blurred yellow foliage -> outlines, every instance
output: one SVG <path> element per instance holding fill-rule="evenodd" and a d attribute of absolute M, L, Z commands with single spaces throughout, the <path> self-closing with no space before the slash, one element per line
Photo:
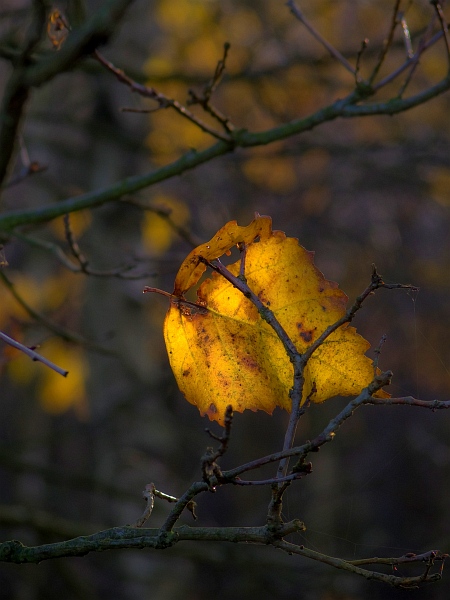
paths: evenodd
<path fill-rule="evenodd" d="M 164 218 L 155 212 L 147 211 L 144 216 L 142 227 L 142 241 L 145 249 L 149 252 L 155 255 L 161 255 L 168 250 L 177 235 L 173 228 Z M 188 206 L 182 201 L 172 196 L 159 195 L 155 197 L 153 204 L 156 208 L 167 212 L 174 223 L 179 226 L 183 226 L 188 223 L 190 215 Z"/>
<path fill-rule="evenodd" d="M 70 228 L 75 236 L 78 237 L 91 225 L 91 216 L 89 211 L 78 211 L 70 214 Z M 50 229 L 51 229 L 56 237 L 61 240 L 65 240 L 66 238 L 65 228 L 63 218 L 53 219 L 49 224 Z"/>
<path fill-rule="evenodd" d="M 33 361 L 18 350 L 11 355 L 7 367 L 8 374 L 13 382 L 22 386 L 30 385 L 35 380 L 38 399 L 43 409 L 50 414 L 61 414 L 72 407 L 80 418 L 87 418 L 88 410 L 85 389 L 85 381 L 88 371 L 82 348 L 68 345 L 59 338 L 51 338 L 35 350 L 62 368 L 66 369 L 70 372 L 66 378 L 40 363 Z"/>
<path fill-rule="evenodd" d="M 83 418 L 87 417 L 87 404 L 85 388 L 85 381 L 88 371 L 82 348 L 68 345 L 58 338 L 53 338 L 45 343 L 40 351 L 44 356 L 70 372 L 66 378 L 47 368 L 41 369 L 38 387 L 38 398 L 44 410 L 52 414 L 60 414 L 71 408 L 75 410 L 79 417 Z"/>
<path fill-rule="evenodd" d="M 217 64 L 223 53 L 223 45 L 219 37 L 211 35 L 211 32 L 200 36 L 186 45 L 184 55 L 188 69 L 195 74 L 202 75 L 207 80 L 211 78 L 214 73 Z"/>
<path fill-rule="evenodd" d="M 176 159 L 181 154 L 192 148 L 199 150 L 206 147 L 211 141 L 211 136 L 207 135 L 192 123 L 169 110 L 159 111 L 151 117 L 153 129 L 147 137 L 147 144 L 152 153 L 152 160 L 157 164 L 161 165 L 166 164 Z"/>
<path fill-rule="evenodd" d="M 226 38 L 232 46 L 237 45 L 250 46 L 259 40 L 263 33 L 262 23 L 260 17 L 256 11 L 248 7 L 240 7 L 232 12 L 226 12 L 221 21 L 221 27 L 226 34 Z"/>
<path fill-rule="evenodd" d="M 433 167 L 429 169 L 427 178 L 429 184 L 430 194 L 433 199 L 441 205 L 446 207 L 450 206 L 450 170 L 448 167 L 441 166 L 437 167 Z"/>
<path fill-rule="evenodd" d="M 297 180 L 294 159 L 285 157 L 254 157 L 246 161 L 243 165 L 243 170 L 247 178 L 258 186 L 268 188 L 272 191 L 279 193 L 286 193 L 292 191 L 297 184 Z"/>
<path fill-rule="evenodd" d="M 156 19 L 161 28 L 175 35 L 181 40 L 185 40 L 191 38 L 199 33 L 205 26 L 209 25 L 214 13 L 214 5 L 203 0 L 161 0 L 158 5 L 156 13 Z"/>

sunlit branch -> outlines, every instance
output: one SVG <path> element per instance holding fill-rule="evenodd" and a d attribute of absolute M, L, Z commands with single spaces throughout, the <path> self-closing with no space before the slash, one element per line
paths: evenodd
<path fill-rule="evenodd" d="M 0 339 L 11 346 L 19 350 L 28 356 L 34 361 L 40 362 L 64 377 L 68 375 L 69 371 L 63 369 L 41 355 L 36 352 L 32 349 L 11 338 L 3 332 L 0 332 Z"/>

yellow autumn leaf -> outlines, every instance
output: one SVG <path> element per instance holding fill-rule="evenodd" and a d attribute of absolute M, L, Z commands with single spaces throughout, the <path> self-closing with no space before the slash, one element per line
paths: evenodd
<path fill-rule="evenodd" d="M 263 409 L 270 414 L 276 406 L 291 410 L 289 391 L 293 384 L 293 368 L 282 343 L 273 330 L 261 317 L 255 305 L 217 272 L 199 286 L 197 304 L 188 303 L 182 297 L 183 293 L 198 281 L 205 269 L 200 257 L 211 260 L 224 253 L 238 242 L 246 242 L 245 276 L 249 287 L 274 314 L 300 353 L 304 352 L 326 328 L 344 315 L 348 298 L 336 283 L 327 281 L 313 263 L 313 253 L 306 251 L 295 238 L 287 238 L 282 231 L 271 231 L 271 218 L 258 216 L 248 227 L 239 227 L 234 221 L 227 224 L 207 243 L 195 249 L 183 263 L 177 276 L 175 290 L 164 326 L 165 339 L 171 366 L 180 389 L 188 401 L 197 406 L 202 414 L 222 424 L 226 405 L 231 404 L 236 411 Z M 365 354 L 370 344 L 350 326 L 344 325 L 334 332 L 313 354 L 306 367 L 303 401 L 310 395 L 313 402 L 320 402 L 337 395 L 357 395 L 374 377 L 373 363 Z M 239 275 L 240 261 L 228 267 L 235 276 Z"/>

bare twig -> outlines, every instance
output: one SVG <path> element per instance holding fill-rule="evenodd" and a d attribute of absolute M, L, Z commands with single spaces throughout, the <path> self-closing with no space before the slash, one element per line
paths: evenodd
<path fill-rule="evenodd" d="M 79 335 L 57 324 L 47 317 L 34 309 L 27 303 L 17 291 L 14 285 L 1 269 L 0 272 L 0 279 L 9 290 L 19 304 L 32 318 L 63 339 L 69 342 L 75 343 L 102 354 L 113 356 L 117 356 L 115 352 L 96 343 L 86 339 Z"/>
<path fill-rule="evenodd" d="M 210 82 L 204 87 L 201 94 L 199 94 L 192 89 L 187 90 L 190 97 L 187 103 L 189 105 L 197 104 L 199 105 L 222 125 L 226 132 L 231 133 L 235 128 L 230 119 L 221 113 L 216 107 L 212 106 L 211 101 L 212 95 L 217 88 L 222 78 L 226 65 L 226 61 L 230 45 L 229 43 L 224 43 L 224 51 L 222 59 L 218 61 L 214 75 Z"/>
<path fill-rule="evenodd" d="M 220 442 L 219 447 L 215 450 L 209 446 L 201 459 L 202 465 L 203 480 L 210 486 L 211 491 L 215 491 L 215 487 L 222 477 L 222 473 L 217 461 L 220 457 L 224 455 L 227 450 L 230 437 L 233 415 L 233 410 L 231 404 L 226 407 L 224 422 L 224 431 L 221 437 L 214 434 L 208 429 L 205 430 L 212 438 Z"/>
<path fill-rule="evenodd" d="M 302 23 L 315 39 L 325 47 L 327 51 L 343 65 L 346 70 L 356 76 L 356 70 L 339 51 L 330 44 L 316 29 L 309 21 L 293 0 L 289 0 L 286 3 L 293 15 Z"/>
<path fill-rule="evenodd" d="M 368 47 L 369 43 L 369 40 L 370 39 L 366 38 L 361 42 L 361 46 L 359 51 L 358 51 L 356 63 L 355 74 L 355 82 L 356 84 L 360 83 L 361 79 L 359 76 L 360 69 L 362 56 Z"/>
<path fill-rule="evenodd" d="M 449 70 L 450 68 L 450 38 L 448 26 L 443 12 L 441 3 L 437 0 L 431 0 L 430 2 L 434 7 L 441 26 L 444 37 L 445 42 L 447 51 L 447 56 L 449 64 Z"/>
<path fill-rule="evenodd" d="M 154 507 L 155 487 L 154 483 L 150 483 L 145 486 L 143 493 L 143 497 L 146 502 L 146 506 L 144 511 L 142 515 L 136 522 L 133 527 L 141 528 L 150 517 Z"/>
<path fill-rule="evenodd" d="M 428 401 L 417 399 L 411 396 L 406 397 L 386 398 L 372 398 L 368 404 L 379 405 L 392 405 L 413 406 L 422 408 L 426 408 L 434 412 L 438 410 L 450 408 L 450 400 L 444 401 L 436 400 Z"/>
<path fill-rule="evenodd" d="M 73 255 L 79 263 L 81 270 L 85 272 L 88 266 L 88 262 L 82 253 L 80 248 L 76 240 L 72 229 L 70 223 L 70 214 L 66 214 L 63 218 L 65 234 L 69 247 Z"/>
<path fill-rule="evenodd" d="M 374 351 L 375 357 L 373 361 L 374 373 L 375 374 L 377 373 L 378 365 L 381 354 L 382 345 L 383 346 L 387 339 L 387 338 L 386 334 L 383 334 L 378 346 Z"/>
<path fill-rule="evenodd" d="M 234 480 L 226 481 L 227 483 L 231 483 L 235 485 L 243 486 L 262 485 L 271 485 L 276 484 L 277 486 L 281 483 L 289 482 L 303 478 L 307 474 L 306 472 L 302 473 L 297 472 L 281 477 L 274 478 L 263 480 L 243 480 L 239 478 L 235 478 Z"/>
<path fill-rule="evenodd" d="M 37 161 L 33 161 L 21 168 L 19 173 L 2 186 L 3 189 L 9 188 L 20 183 L 25 180 L 32 175 L 46 171 L 48 167 L 47 165 L 40 165 Z"/>
<path fill-rule="evenodd" d="M 45 365 L 56 372 L 64 377 L 68 375 L 69 371 L 63 369 L 58 366 L 49 360 L 39 354 L 32 349 L 11 338 L 3 332 L 0 332 L 0 338 L 6 343 L 15 348 L 19 350 L 28 356 L 34 361 L 38 361 Z"/>
<path fill-rule="evenodd" d="M 272 542 L 274 546 L 291 554 L 295 554 L 315 560 L 352 573 L 363 577 L 369 580 L 383 582 L 397 588 L 416 588 L 421 584 L 435 582 L 441 579 L 441 573 L 436 573 L 430 574 L 429 571 L 432 566 L 427 564 L 424 574 L 412 577 L 401 577 L 397 576 L 364 569 L 350 561 L 347 561 L 339 558 L 328 556 L 313 550 L 281 540 Z"/>
<path fill-rule="evenodd" d="M 400 6 L 401 0 L 396 0 L 393 11 L 390 28 L 386 40 L 384 41 L 382 49 L 377 62 L 375 66 L 369 79 L 369 84 L 372 85 L 380 70 L 384 62 L 392 44 L 394 36 L 395 30 L 399 22 L 398 14 Z"/>
<path fill-rule="evenodd" d="M 83 267 L 79 264 L 76 264 L 68 258 L 60 246 L 52 242 L 25 235 L 15 230 L 12 235 L 30 245 L 44 250 L 51 253 L 61 264 L 75 274 L 84 274 L 95 277 L 104 278 L 115 278 L 127 280 L 140 280 L 155 276 L 155 272 L 149 272 L 129 273 L 137 266 L 134 264 L 124 265 L 108 270 L 100 270 L 94 269 L 89 266 L 88 260 Z"/>
<path fill-rule="evenodd" d="M 111 62 L 106 59 L 96 50 L 94 54 L 96 59 L 120 81 L 128 86 L 132 91 L 137 93 L 143 97 L 149 98 L 157 102 L 160 109 L 168 108 L 172 108 L 179 114 L 193 123 L 203 131 L 222 141 L 233 142 L 229 135 L 225 135 L 214 129 L 198 118 L 189 110 L 176 100 L 170 98 L 152 88 L 136 82 L 126 75 L 124 71 L 114 66 Z"/>
<path fill-rule="evenodd" d="M 374 377 L 373 381 L 365 388 L 361 392 L 357 397 L 350 401 L 342 411 L 332 419 L 320 434 L 316 438 L 301 445 L 283 450 L 257 459 L 235 468 L 222 472 L 223 477 L 227 479 L 232 479 L 240 475 L 245 472 L 259 468 L 264 465 L 279 461 L 285 458 L 296 456 L 305 457 L 311 452 L 317 451 L 320 447 L 334 439 L 336 433 L 347 419 L 351 417 L 356 410 L 365 404 L 371 404 L 373 395 L 380 389 L 389 384 L 392 377 L 392 372 L 386 371 Z"/>

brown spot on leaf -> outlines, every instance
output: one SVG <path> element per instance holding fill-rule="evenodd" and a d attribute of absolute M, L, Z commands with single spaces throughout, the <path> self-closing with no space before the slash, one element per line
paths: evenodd
<path fill-rule="evenodd" d="M 312 333 L 314 333 L 310 330 L 311 331 L 304 331 L 300 332 L 300 335 L 305 342 L 311 342 L 312 338 Z"/>
<path fill-rule="evenodd" d="M 217 412 L 217 408 L 212 402 L 209 407 L 208 412 L 212 414 L 216 414 Z"/>
<path fill-rule="evenodd" d="M 184 370 L 182 374 L 184 376 L 182 377 L 187 377 L 189 376 L 191 371 L 189 370 L 191 369 L 188 369 Z"/>
<path fill-rule="evenodd" d="M 262 370 L 259 364 L 249 356 L 245 356 L 241 358 L 241 363 L 250 369 L 255 370 L 259 372 L 263 371 Z"/>

